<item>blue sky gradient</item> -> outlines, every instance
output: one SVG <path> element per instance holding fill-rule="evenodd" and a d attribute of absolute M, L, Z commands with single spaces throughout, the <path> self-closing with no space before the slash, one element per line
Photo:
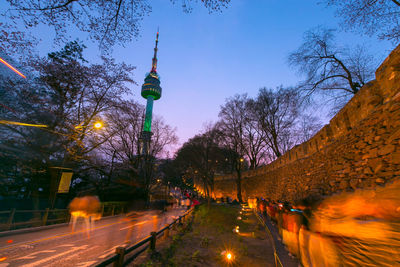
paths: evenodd
<path fill-rule="evenodd" d="M 259 89 L 264 86 L 274 88 L 280 85 L 294 86 L 302 79 L 287 64 L 288 54 L 300 46 L 304 32 L 319 25 L 334 28 L 339 28 L 339 19 L 335 17 L 333 9 L 328 9 L 317 1 L 305 0 L 232 0 L 228 8 L 221 13 L 210 13 L 200 4 L 193 4 L 193 12 L 189 14 L 183 12 L 178 0 L 174 5 L 168 0 L 153 0 L 148 2 L 153 6 L 152 13 L 143 20 L 140 35 L 138 39 L 121 47 L 115 47 L 112 55 L 118 61 L 123 61 L 137 67 L 133 77 L 138 84 L 132 87 L 133 98 L 145 106 L 145 100 L 140 95 L 140 89 L 146 73 L 150 71 L 155 37 L 158 25 L 160 29 L 158 60 L 158 71 L 161 77 L 162 98 L 154 103 L 153 113 L 164 117 L 169 124 L 177 128 L 177 133 L 182 144 L 200 131 L 206 122 L 217 120 L 219 109 L 226 99 L 236 94 L 248 93 L 251 97 L 256 96 Z M 365 44 L 381 62 L 395 46 L 391 43 L 351 33 L 339 31 L 337 35 L 337 42 L 344 46 L 348 45 Z M 35 33 L 43 39 L 37 50 L 43 55 L 59 48 L 53 45 L 52 37 L 48 30 L 43 34 L 44 30 L 39 28 Z M 90 61 L 98 61 L 100 54 L 96 45 L 87 40 L 85 35 L 72 30 L 72 40 L 78 37 L 88 45 L 85 55 Z"/>

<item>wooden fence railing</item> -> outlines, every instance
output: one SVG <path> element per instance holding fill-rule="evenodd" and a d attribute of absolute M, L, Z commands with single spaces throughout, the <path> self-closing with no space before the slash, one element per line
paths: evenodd
<path fill-rule="evenodd" d="M 189 217 L 192 213 L 194 209 L 192 208 L 169 224 L 164 227 L 157 232 L 151 232 L 150 235 L 136 243 L 130 247 L 116 247 L 115 255 L 94 266 L 97 267 L 104 267 L 113 264 L 113 267 L 120 267 L 125 266 L 130 263 L 142 253 L 149 248 L 154 251 L 156 247 L 156 242 L 157 238 L 161 236 L 168 237 L 170 229 L 176 225 L 185 223 Z"/>

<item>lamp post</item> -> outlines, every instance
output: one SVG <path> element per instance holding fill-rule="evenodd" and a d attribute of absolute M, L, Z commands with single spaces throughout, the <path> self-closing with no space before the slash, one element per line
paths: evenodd
<path fill-rule="evenodd" d="M 52 177 L 50 189 L 50 209 L 54 209 L 55 204 L 57 195 L 57 193 L 68 193 L 70 184 L 72 178 L 72 174 L 65 175 L 63 171 L 64 169 L 67 173 L 71 173 L 73 169 L 64 167 L 66 160 L 67 156 L 65 154 L 63 160 L 62 167 L 50 167 L 52 170 L 51 175 Z M 91 128 L 92 127 L 97 130 L 103 128 L 103 122 L 98 120 L 93 123 L 94 124 L 83 125 L 83 123 L 79 124 L 79 125 L 74 127 L 74 131 L 79 132 L 86 128 Z M 56 133 L 58 132 L 53 132 Z M 57 133 L 60 134 L 62 133 Z"/>

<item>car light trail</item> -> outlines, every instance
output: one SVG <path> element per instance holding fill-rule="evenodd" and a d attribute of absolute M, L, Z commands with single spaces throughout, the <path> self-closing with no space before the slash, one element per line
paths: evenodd
<path fill-rule="evenodd" d="M 16 73 L 25 79 L 27 77 L 24 75 L 19 71 L 7 62 L 2 58 L 0 56 L 0 62 L 1 62 Z"/>
<path fill-rule="evenodd" d="M 18 122 L 12 121 L 0 120 L 0 124 L 7 124 L 23 126 L 37 127 L 42 128 L 47 128 L 48 126 L 49 125 L 35 124 L 31 124 Z"/>

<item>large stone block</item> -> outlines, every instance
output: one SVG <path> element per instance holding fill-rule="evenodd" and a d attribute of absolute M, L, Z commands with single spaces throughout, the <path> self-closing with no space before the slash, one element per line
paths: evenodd
<path fill-rule="evenodd" d="M 396 150 L 395 149 L 396 147 L 394 145 L 390 144 L 388 145 L 386 145 L 382 147 L 378 150 L 378 155 L 386 155 L 391 153 Z"/>

